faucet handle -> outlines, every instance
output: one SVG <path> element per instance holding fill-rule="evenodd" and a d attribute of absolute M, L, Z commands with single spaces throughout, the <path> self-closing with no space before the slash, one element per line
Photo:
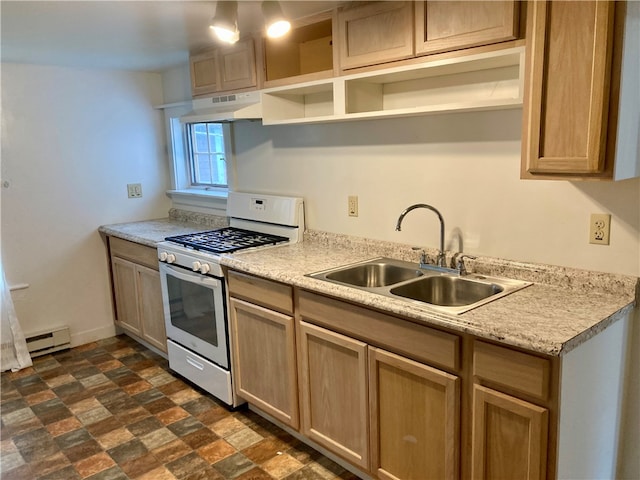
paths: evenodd
<path fill-rule="evenodd" d="M 467 275 L 466 267 L 464 261 L 465 257 L 473 260 L 478 257 L 458 252 L 460 253 L 455 254 L 452 260 L 452 267 L 456 268 L 460 275 Z"/>
<path fill-rule="evenodd" d="M 428 257 L 425 250 L 423 248 L 419 247 L 412 247 L 412 250 L 416 251 L 420 251 L 420 265 L 421 267 L 428 264 Z"/>

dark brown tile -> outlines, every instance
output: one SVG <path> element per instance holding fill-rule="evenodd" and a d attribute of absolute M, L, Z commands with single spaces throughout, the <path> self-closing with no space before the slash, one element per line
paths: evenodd
<path fill-rule="evenodd" d="M 226 480 L 212 467 L 208 466 L 198 471 L 190 473 L 185 476 L 180 479 L 182 480 Z"/>
<path fill-rule="evenodd" d="M 65 450 L 64 451 L 65 455 L 69 458 L 70 461 L 74 463 L 92 456 L 99 453 L 103 451 L 102 447 L 100 445 L 96 440 L 90 438 L 90 440 Z"/>
<path fill-rule="evenodd" d="M 104 419 L 95 423 L 86 426 L 87 431 L 94 437 L 98 437 L 121 427 L 122 423 L 115 417 L 111 416 Z"/>
<path fill-rule="evenodd" d="M 132 424 L 128 425 L 127 428 L 132 434 L 139 437 L 158 429 L 163 428 L 164 424 L 159 420 L 155 417 L 151 416 Z"/>
<path fill-rule="evenodd" d="M 58 397 L 63 401 L 71 396 L 79 393 L 85 391 L 85 387 L 78 381 L 67 383 L 57 387 L 53 388 L 53 390 Z"/>
<path fill-rule="evenodd" d="M 230 416 L 230 412 L 225 409 L 221 407 L 214 408 L 211 409 L 211 410 L 203 412 L 195 416 L 204 424 L 208 426 L 212 425 L 225 418 Z"/>
<path fill-rule="evenodd" d="M 31 407 L 32 410 L 44 425 L 57 422 L 67 418 L 72 417 L 72 414 L 59 398 L 40 403 Z"/>
<path fill-rule="evenodd" d="M 167 396 L 185 389 L 189 387 L 185 383 L 180 380 L 175 380 L 171 382 L 157 387 L 161 392 Z"/>
<path fill-rule="evenodd" d="M 151 359 L 145 358 L 144 359 L 138 362 L 128 366 L 132 371 L 137 372 L 156 365 L 158 364 Z"/>
<path fill-rule="evenodd" d="M 163 411 L 176 406 L 176 404 L 168 398 L 163 396 L 163 397 L 148 403 L 144 405 L 144 408 L 152 414 L 157 414 Z"/>
<path fill-rule="evenodd" d="M 193 449 L 195 450 L 208 444 L 215 442 L 219 437 L 208 428 L 202 428 L 182 437 L 182 440 Z"/>
<path fill-rule="evenodd" d="M 139 405 L 138 407 L 130 409 L 118 414 L 116 414 L 116 418 L 124 425 L 131 424 L 141 420 L 149 416 L 149 411 Z"/>
<path fill-rule="evenodd" d="M 48 390 L 49 386 L 41 379 L 39 375 L 31 375 L 26 377 L 25 377 L 14 380 L 13 383 L 16 389 L 21 395 L 25 396 L 40 392 L 44 390 Z"/>

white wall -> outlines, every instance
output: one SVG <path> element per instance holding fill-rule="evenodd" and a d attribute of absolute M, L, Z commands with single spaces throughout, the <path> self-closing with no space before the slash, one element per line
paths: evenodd
<path fill-rule="evenodd" d="M 108 268 L 105 246 L 97 230 L 99 225 L 165 217 L 171 204 L 164 192 L 169 186 L 167 161 L 164 152 L 162 112 L 152 107 L 162 103 L 162 80 L 159 74 L 103 70 L 90 70 L 2 63 L 2 179 L 10 185 L 1 189 L 2 257 L 9 285 L 28 283 L 30 288 L 13 293 L 17 314 L 24 331 L 28 333 L 58 325 L 70 325 L 73 345 L 84 343 L 113 334 L 114 329 Z M 139 199 L 127 199 L 126 183 L 142 183 L 143 196 Z"/>
<path fill-rule="evenodd" d="M 440 210 L 446 222 L 447 249 L 459 250 L 457 238 L 462 238 L 464 252 L 516 260 L 559 265 L 640 276 L 640 179 L 617 182 L 524 181 L 519 179 L 520 159 L 521 109 L 332 124 L 263 127 L 259 122 L 235 123 L 237 190 L 299 194 L 305 197 L 308 228 L 432 247 L 438 247 L 438 221 L 433 213 L 423 210 L 414 211 L 405 218 L 401 233 L 394 230 L 397 217 L 404 208 L 414 203 L 429 203 Z M 591 245 L 587 242 L 590 213 L 611 213 L 611 246 Z M 359 218 L 347 217 L 347 195 L 359 195 Z"/>

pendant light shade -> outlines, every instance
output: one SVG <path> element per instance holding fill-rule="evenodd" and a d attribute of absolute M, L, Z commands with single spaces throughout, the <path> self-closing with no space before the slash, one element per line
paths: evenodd
<path fill-rule="evenodd" d="M 291 26 L 290 22 L 286 18 L 283 13 L 279 2 L 274 0 L 266 0 L 262 2 L 262 8 L 266 29 L 267 36 L 271 38 L 277 38 L 283 36 L 290 30 Z"/>
<path fill-rule="evenodd" d="M 237 13 L 238 5 L 236 0 L 230 1 L 218 1 L 216 4 L 216 11 L 211 23 L 210 27 L 221 41 L 232 44 L 238 41 L 239 37 L 239 32 L 237 22 Z"/>

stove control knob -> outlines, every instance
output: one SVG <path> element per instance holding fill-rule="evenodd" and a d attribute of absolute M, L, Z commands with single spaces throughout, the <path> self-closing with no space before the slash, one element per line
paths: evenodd
<path fill-rule="evenodd" d="M 198 271 L 200 269 L 201 265 L 199 261 L 194 261 L 192 264 L 192 270 L 194 271 Z"/>
<path fill-rule="evenodd" d="M 159 257 L 160 261 L 166 261 L 168 256 L 167 252 L 163 251 L 159 253 Z"/>
<path fill-rule="evenodd" d="M 205 263 L 200 266 L 200 272 L 203 274 L 207 274 L 210 270 L 210 265 L 206 263 Z"/>
<path fill-rule="evenodd" d="M 171 253 L 170 252 L 167 256 L 166 262 L 169 263 L 174 263 L 176 259 L 175 255 Z"/>

